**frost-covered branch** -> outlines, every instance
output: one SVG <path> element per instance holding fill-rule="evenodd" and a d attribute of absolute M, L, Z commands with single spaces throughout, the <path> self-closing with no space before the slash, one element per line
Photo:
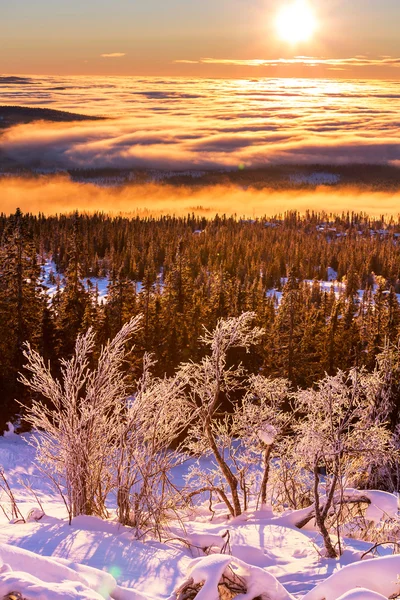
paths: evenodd
<path fill-rule="evenodd" d="M 61 381 L 54 379 L 50 370 L 50 365 L 46 365 L 42 357 L 27 344 L 24 355 L 27 360 L 26 369 L 30 375 L 21 375 L 20 380 L 28 388 L 48 401 L 33 399 L 32 405 L 27 410 L 26 419 L 37 434 L 33 439 L 37 446 L 38 458 L 43 468 L 47 470 L 57 485 L 66 488 L 69 507 L 72 516 L 83 514 L 96 514 L 102 516 L 106 514 L 105 499 L 112 485 L 113 458 L 116 452 L 117 433 L 128 390 L 127 378 L 121 370 L 126 354 L 126 344 L 139 329 L 141 317 L 137 316 L 126 323 L 118 334 L 102 348 L 96 369 L 91 369 L 90 364 L 95 342 L 94 332 L 90 330 L 77 338 L 74 355 L 70 359 L 61 361 Z"/>

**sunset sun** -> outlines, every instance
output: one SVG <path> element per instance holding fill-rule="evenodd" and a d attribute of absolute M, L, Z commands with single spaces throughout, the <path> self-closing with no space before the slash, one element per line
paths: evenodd
<path fill-rule="evenodd" d="M 284 6 L 278 14 L 276 21 L 276 26 L 279 37 L 283 40 L 293 44 L 310 40 L 314 33 L 317 25 L 314 13 L 307 0 L 296 0 Z"/>

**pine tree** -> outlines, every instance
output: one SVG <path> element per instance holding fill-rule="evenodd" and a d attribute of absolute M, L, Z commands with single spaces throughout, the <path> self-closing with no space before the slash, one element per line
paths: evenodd
<path fill-rule="evenodd" d="M 0 392 L 3 402 L 0 417 L 0 427 L 4 426 L 4 421 L 11 417 L 13 411 L 17 409 L 13 403 L 15 397 L 21 390 L 17 382 L 17 376 L 23 365 L 23 345 L 27 340 L 35 348 L 41 348 L 43 331 L 43 317 L 46 304 L 40 279 L 41 269 L 37 261 L 36 251 L 21 211 L 17 209 L 3 233 L 0 251 L 0 353 L 2 357 L 0 367 Z"/>
<path fill-rule="evenodd" d="M 75 214 L 72 243 L 72 247 L 69 254 L 69 261 L 64 278 L 64 288 L 60 291 L 57 310 L 57 327 L 59 334 L 60 347 L 59 350 L 60 355 L 64 357 L 70 357 L 74 351 L 75 341 L 78 335 L 82 330 L 82 326 L 88 299 L 88 295 L 83 283 L 83 271 L 81 261 L 80 238 L 78 230 L 78 218 Z"/>
<path fill-rule="evenodd" d="M 289 270 L 288 278 L 283 290 L 282 298 L 277 317 L 273 334 L 274 338 L 275 353 L 274 360 L 276 366 L 279 366 L 279 370 L 282 376 L 287 377 L 291 382 L 295 382 L 297 374 L 297 365 L 301 358 L 298 354 L 299 347 L 302 334 L 301 321 L 303 308 L 302 303 L 302 294 L 293 270 Z"/>

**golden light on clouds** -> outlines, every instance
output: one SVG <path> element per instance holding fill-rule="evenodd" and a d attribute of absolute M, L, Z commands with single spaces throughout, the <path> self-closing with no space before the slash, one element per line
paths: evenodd
<path fill-rule="evenodd" d="M 126 56 L 126 53 L 118 52 L 114 52 L 112 53 L 105 53 L 101 54 L 101 57 L 104 58 L 121 58 Z"/>
<path fill-rule="evenodd" d="M 0 165 L 43 170 L 90 169 L 155 169 L 180 170 L 237 169 L 239 165 L 257 167 L 274 164 L 314 164 L 335 165 L 360 164 L 396 164 L 400 159 L 399 131 L 400 123 L 394 116 L 400 113 L 400 95 L 398 82 L 335 81 L 311 79 L 261 79 L 222 80 L 130 78 L 93 78 L 67 77 L 54 79 L 42 77 L 3 82 L 10 105 L 34 106 L 37 98 L 45 97 L 49 108 L 85 114 L 95 114 L 111 117 L 97 121 L 57 122 L 40 122 L 15 127 L 2 133 Z M 345 59 L 340 62 L 329 62 L 330 67 L 347 65 Z M 318 60 L 300 58 L 306 65 Z"/>
<path fill-rule="evenodd" d="M 11 177 L 0 178 L 0 193 L 2 200 L 2 211 L 7 214 L 13 213 L 18 205 L 24 212 L 42 212 L 48 215 L 67 213 L 77 210 L 89 213 L 101 211 L 111 214 L 126 214 L 144 216 L 174 215 L 183 216 L 192 213 L 212 218 L 217 214 L 235 215 L 252 218 L 282 214 L 286 211 L 296 210 L 303 214 L 306 210 L 320 211 L 322 208 L 328 212 L 339 213 L 350 209 L 359 212 L 367 212 L 370 216 L 397 215 L 400 202 L 400 194 L 399 190 L 387 191 L 362 190 L 353 186 L 323 187 L 312 189 L 287 190 L 242 188 L 232 185 L 219 185 L 192 187 L 153 183 L 113 187 L 100 187 L 94 184 L 74 182 L 64 175 L 31 178 Z"/>
<path fill-rule="evenodd" d="M 317 21 L 312 8 L 306 0 L 297 0 L 284 6 L 277 15 L 276 22 L 276 27 L 278 35 L 281 39 L 291 44 L 309 41 L 312 37 L 317 27 Z"/>

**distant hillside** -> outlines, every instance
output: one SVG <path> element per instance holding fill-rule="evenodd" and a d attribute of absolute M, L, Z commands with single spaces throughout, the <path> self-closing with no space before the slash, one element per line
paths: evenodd
<path fill-rule="evenodd" d="M 0 85 L 6 85 L 13 84 L 24 85 L 24 84 L 28 85 L 32 83 L 32 79 L 28 77 L 10 76 L 0 76 Z"/>
<path fill-rule="evenodd" d="M 173 186 L 203 187 L 215 185 L 229 185 L 238 186 L 244 189 L 251 188 L 259 189 L 270 188 L 280 190 L 285 189 L 314 189 L 320 186 L 354 186 L 360 189 L 389 190 L 400 190 L 400 168 L 392 165 L 357 164 L 340 165 L 320 164 L 310 165 L 279 164 L 270 166 L 240 169 L 174 170 L 126 168 L 102 168 L 70 169 L 66 170 L 74 181 L 97 183 L 101 185 L 131 185 L 149 183 L 167 184 Z"/>
<path fill-rule="evenodd" d="M 34 107 L 14 106 L 0 106 L 0 129 L 5 129 L 14 125 L 30 123 L 31 122 L 41 120 L 52 122 L 67 122 L 92 120 L 99 120 L 104 119 L 104 117 L 84 115 L 51 109 Z"/>

